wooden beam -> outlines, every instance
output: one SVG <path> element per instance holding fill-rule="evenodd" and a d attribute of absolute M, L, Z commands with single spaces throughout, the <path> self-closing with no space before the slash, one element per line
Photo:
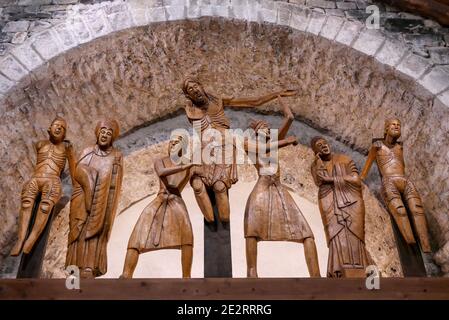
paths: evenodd
<path fill-rule="evenodd" d="M 426 17 L 434 19 L 444 26 L 449 26 L 449 0 L 380 0 L 390 5 L 410 12 L 416 14 Z"/>
<path fill-rule="evenodd" d="M 80 285 L 80 290 L 66 290 L 64 279 L 6 279 L 0 280 L 0 300 L 78 300 L 82 299 L 121 300 L 140 300 L 144 299 L 161 300 L 239 300 L 243 299 L 262 300 L 302 300 L 306 299 L 343 300 L 356 300 L 365 299 L 384 300 L 411 299 L 436 300 L 449 299 L 449 278 L 380 278 L 380 290 L 367 290 L 365 284 L 365 279 L 359 279 L 265 278 L 256 279 L 236 278 L 231 279 L 223 278 L 211 278 L 207 279 L 133 279 L 129 280 L 109 279 L 81 280 Z"/>

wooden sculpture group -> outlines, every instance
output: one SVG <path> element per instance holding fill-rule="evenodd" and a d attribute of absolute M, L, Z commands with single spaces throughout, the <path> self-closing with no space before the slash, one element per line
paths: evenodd
<path fill-rule="evenodd" d="M 95 130 L 96 144 L 84 149 L 77 161 L 71 143 L 65 139 L 67 125 L 63 118 L 56 117 L 48 129 L 49 139 L 35 143 L 37 159 L 32 178 L 23 187 L 19 219 L 18 240 L 10 255 L 29 254 L 46 225 L 54 206 L 61 197 L 62 190 L 60 177 L 67 160 L 73 187 L 70 205 L 68 245 L 66 264 L 78 266 L 83 278 L 95 278 L 107 272 L 107 245 L 115 218 L 123 174 L 123 155 L 112 143 L 120 135 L 117 121 L 109 119 L 98 122 Z M 406 177 L 402 146 L 398 140 L 401 134 L 401 123 L 397 118 L 385 121 L 385 136 L 374 141 L 361 176 L 353 160 L 345 155 L 332 153 L 329 143 L 322 137 L 313 138 L 310 145 L 316 156 L 311 166 L 311 173 L 318 188 L 318 202 L 329 250 L 327 277 L 364 277 L 366 268 L 372 262 L 365 248 L 365 208 L 362 191 L 362 182 L 375 159 L 382 178 L 382 194 L 389 211 L 407 243 L 414 244 L 416 233 L 423 252 L 431 252 L 425 215 L 420 197 L 412 182 Z M 245 138 L 244 149 L 246 153 L 255 152 L 269 157 L 257 157 L 254 165 L 258 173 L 258 180 L 246 203 L 244 219 L 244 234 L 246 242 L 247 277 L 257 277 L 257 245 L 259 241 L 291 241 L 303 244 L 307 266 L 311 277 L 320 277 L 320 273 L 314 235 L 301 211 L 287 190 L 280 182 L 280 168 L 271 171 L 270 154 L 276 150 L 298 142 L 295 136 L 286 136 L 294 118 L 290 109 L 281 98 L 296 95 L 294 91 L 282 91 L 255 98 L 218 97 L 206 92 L 198 81 L 189 77 L 183 81 L 182 89 L 187 99 L 185 110 L 188 120 L 202 132 L 212 128 L 223 134 L 231 125 L 224 112 L 226 106 L 245 108 L 256 107 L 278 98 L 284 117 L 276 139 L 271 136 L 272 130 L 266 121 L 254 120 L 247 127 L 255 131 L 255 136 Z M 190 278 L 193 252 L 193 234 L 188 212 L 181 193 L 189 180 L 199 207 L 206 221 L 211 223 L 215 218 L 210 195 L 214 195 L 220 221 L 228 222 L 230 218 L 228 191 L 238 180 L 235 155 L 230 163 L 174 163 L 172 154 L 182 158 L 186 136 L 174 135 L 169 142 L 167 155 L 155 161 L 154 165 L 160 184 L 158 195 L 142 212 L 129 239 L 122 278 L 132 278 L 140 253 L 167 248 L 180 248 L 183 277 Z M 209 141 L 201 139 L 201 151 Z M 220 148 L 226 142 L 222 138 Z M 34 224 L 32 217 L 35 210 Z"/>

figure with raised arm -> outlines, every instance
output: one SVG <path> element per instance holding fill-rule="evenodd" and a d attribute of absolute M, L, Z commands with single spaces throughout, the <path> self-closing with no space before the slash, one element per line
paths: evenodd
<path fill-rule="evenodd" d="M 257 268 L 257 246 L 259 241 L 290 241 L 303 243 L 307 266 L 311 277 L 320 277 L 320 273 L 316 247 L 312 231 L 301 211 L 288 191 L 280 182 L 280 170 L 276 150 L 298 142 L 295 136 L 285 137 L 293 120 L 293 115 L 289 107 L 283 103 L 279 96 L 284 115 L 284 120 L 279 130 L 278 139 L 272 136 L 268 123 L 262 120 L 255 120 L 250 123 L 249 127 L 255 131 L 255 140 L 246 139 L 244 146 L 248 154 L 256 152 L 256 160 L 254 164 L 258 172 L 259 178 L 246 203 L 244 219 L 244 234 L 246 242 L 247 277 L 258 277 Z M 271 154 L 275 152 L 275 157 Z"/>
<path fill-rule="evenodd" d="M 193 249 L 193 234 L 191 224 L 186 206 L 181 196 L 182 191 L 189 180 L 192 163 L 186 164 L 175 164 L 170 156 L 178 152 L 178 156 L 181 157 L 183 138 L 181 135 L 175 135 L 170 139 L 168 150 L 168 155 L 156 161 L 154 165 L 157 174 L 159 178 L 160 189 L 156 197 L 142 212 L 136 224 L 130 237 L 123 272 L 121 278 L 132 278 L 133 274 L 138 262 L 139 255 L 151 251 L 163 249 L 181 249 L 181 256 L 182 274 L 184 278 L 191 278 L 191 272 Z"/>
<path fill-rule="evenodd" d="M 230 128 L 230 121 L 224 112 L 225 107 L 247 108 L 256 107 L 268 102 L 274 99 L 278 96 L 290 96 L 297 93 L 289 90 L 268 94 L 260 97 L 249 98 L 218 97 L 206 91 L 198 80 L 189 77 L 184 80 L 182 89 L 187 100 L 185 107 L 185 111 L 188 119 L 191 123 L 198 126 L 195 130 L 200 131 L 202 135 L 201 146 L 202 152 L 210 142 L 207 132 L 208 129 L 214 129 L 219 131 L 221 136 L 222 142 L 218 141 L 216 151 L 225 153 L 224 140 L 225 131 Z M 228 195 L 228 191 L 232 184 L 236 183 L 238 179 L 237 174 L 237 169 L 234 157 L 228 161 L 226 155 L 223 155 L 221 163 L 219 161 L 210 163 L 203 163 L 194 167 L 192 171 L 191 184 L 194 191 L 197 202 L 207 222 L 214 222 L 214 217 L 212 205 L 207 190 L 213 191 L 218 209 L 219 221 L 228 222 L 230 217 L 230 211 Z M 212 148 L 211 153 L 216 152 Z"/>

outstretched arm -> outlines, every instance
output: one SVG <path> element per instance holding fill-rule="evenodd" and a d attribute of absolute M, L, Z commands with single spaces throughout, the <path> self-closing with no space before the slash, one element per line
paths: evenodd
<path fill-rule="evenodd" d="M 289 145 L 293 144 L 297 144 L 297 138 L 293 136 L 289 136 L 291 137 L 273 142 L 270 142 L 266 144 L 266 150 L 270 151 L 277 148 L 282 148 Z M 246 139 L 244 143 L 245 152 L 257 150 L 258 153 L 260 151 L 256 149 L 258 145 L 257 143 L 252 142 L 247 139 Z"/>
<path fill-rule="evenodd" d="M 368 174 L 373 162 L 376 158 L 376 147 L 373 145 L 370 150 L 368 156 L 367 160 L 360 176 L 361 180 L 365 180 L 365 179 Z"/>
<path fill-rule="evenodd" d="M 164 166 L 161 159 L 158 159 L 155 163 L 154 167 L 155 167 L 156 172 L 159 177 L 163 177 L 177 173 L 188 169 L 192 167 L 194 163 L 192 163 L 181 165 L 176 166 L 168 168 L 164 167 Z"/>
<path fill-rule="evenodd" d="M 286 105 L 281 96 L 278 96 L 278 99 L 281 105 L 283 114 L 284 114 L 284 119 L 282 124 L 280 128 L 279 127 L 278 139 L 284 139 L 294 119 L 293 113 L 292 113 L 290 108 Z"/>
<path fill-rule="evenodd" d="M 268 94 L 263 96 L 251 98 L 223 98 L 223 102 L 224 106 L 236 107 L 243 108 L 255 107 L 260 106 L 268 102 L 273 100 L 279 96 L 291 96 L 296 95 L 296 90 L 283 90 L 285 91 L 276 92 Z"/>

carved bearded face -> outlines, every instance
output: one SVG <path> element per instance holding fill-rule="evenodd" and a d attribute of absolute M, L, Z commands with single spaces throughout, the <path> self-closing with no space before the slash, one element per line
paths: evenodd
<path fill-rule="evenodd" d="M 51 138 L 53 140 L 57 142 L 61 142 L 64 140 L 66 132 L 66 124 L 64 121 L 60 120 L 57 120 L 53 121 L 48 131 Z"/>
<path fill-rule="evenodd" d="M 329 145 L 327 141 L 323 139 L 319 139 L 315 144 L 314 149 L 315 152 L 320 154 L 326 156 L 331 154 L 331 150 Z"/>
<path fill-rule="evenodd" d="M 186 91 L 187 95 L 194 103 L 198 105 L 202 105 L 206 103 L 207 101 L 207 97 L 205 92 L 200 84 L 196 82 L 191 81 L 187 83 L 186 87 Z"/>
<path fill-rule="evenodd" d="M 101 127 L 98 134 L 97 143 L 100 147 L 101 148 L 106 148 L 112 145 L 113 135 L 113 130 L 110 128 L 105 127 Z"/>
<path fill-rule="evenodd" d="M 391 119 L 393 120 L 389 120 L 386 125 L 385 132 L 387 135 L 397 139 L 401 136 L 401 122 L 397 119 Z"/>

